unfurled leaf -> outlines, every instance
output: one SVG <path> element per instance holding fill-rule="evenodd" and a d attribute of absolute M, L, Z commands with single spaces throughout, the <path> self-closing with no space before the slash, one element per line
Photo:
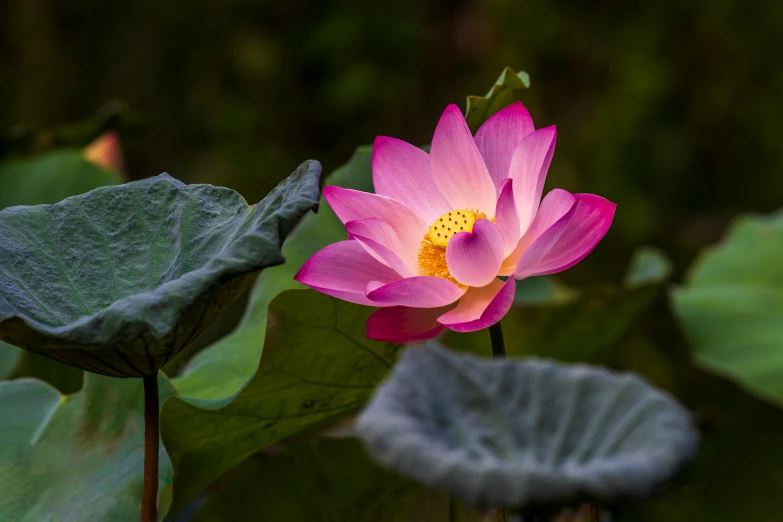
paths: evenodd
<path fill-rule="evenodd" d="M 390 377 L 378 390 L 357 421 L 356 431 L 366 443 L 369 453 L 383 464 L 425 484 L 447 490 L 472 505 L 522 507 L 534 505 L 570 505 L 579 501 L 613 501 L 628 497 L 644 497 L 672 476 L 695 455 L 699 440 L 689 414 L 671 398 L 632 374 L 617 374 L 597 367 L 567 366 L 541 360 L 513 361 L 493 361 L 429 346 L 424 348 L 408 348 Z"/>
<path fill-rule="evenodd" d="M 120 380 L 85 373 L 84 390 L 72 396 L 63 396 L 52 387 L 40 381 L 24 379 L 0 382 L 0 417 L 3 421 L 0 437 L 0 520 L 20 522 L 69 521 L 112 521 L 121 522 L 138 520 L 143 478 L 143 433 L 144 427 L 142 382 L 137 379 Z M 159 474 L 159 507 L 161 520 L 170 505 L 172 494 L 172 468 L 166 453 L 161 446 Z M 159 379 L 161 401 L 176 392 L 162 374 Z"/>
<path fill-rule="evenodd" d="M 174 463 L 177 484 L 173 511 L 177 512 L 187 501 L 217 478 L 259 450 L 332 417 L 356 410 L 371 396 L 376 385 L 385 377 L 395 360 L 399 345 L 365 339 L 364 323 L 372 309 L 348 303 L 308 290 L 290 290 L 274 299 L 269 310 L 271 318 L 259 371 L 234 399 L 212 410 L 174 397 L 163 406 L 161 434 Z"/>
<path fill-rule="evenodd" d="M 119 377 L 139 377 L 153 373 L 191 341 L 229 303 L 252 284 L 260 269 L 284 262 L 280 249 L 284 238 L 299 218 L 317 204 L 319 164 L 308 161 L 256 206 L 249 206 L 237 192 L 208 185 L 186 185 L 166 175 L 113 187 L 103 187 L 52 205 L 7 208 L 0 213 L 0 340 L 92 372 Z"/>
<path fill-rule="evenodd" d="M 217 492 L 210 495 L 206 503 L 194 518 L 192 522 L 266 522 L 270 521 L 301 522 L 426 522 L 454 520 L 479 522 L 475 514 L 470 518 L 460 512 L 461 518 L 449 518 L 449 508 L 463 510 L 460 506 L 450 505 L 448 496 L 438 491 L 431 490 L 376 465 L 369 460 L 359 442 L 353 438 L 321 439 L 287 448 L 283 448 L 271 454 L 257 454 L 222 481 Z"/>
<path fill-rule="evenodd" d="M 530 77 L 525 71 L 516 72 L 507 66 L 485 96 L 467 96 L 466 120 L 470 129 L 474 132 L 491 116 L 503 108 L 518 100 L 519 92 L 530 87 Z"/>
<path fill-rule="evenodd" d="M 743 217 L 732 226 L 725 240 L 718 246 L 707 251 L 693 266 L 684 285 L 672 293 L 674 308 L 692 345 L 695 361 L 707 370 L 732 378 L 757 395 L 783 406 L 783 272 L 779 269 L 783 256 L 783 212 L 766 217 Z"/>

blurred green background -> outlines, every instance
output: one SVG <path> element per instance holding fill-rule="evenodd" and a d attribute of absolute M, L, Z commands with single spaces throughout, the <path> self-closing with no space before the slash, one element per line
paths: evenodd
<path fill-rule="evenodd" d="M 305 158 L 319 159 L 327 172 L 346 161 L 355 147 L 383 133 L 415 143 L 428 143 L 440 112 L 450 101 L 464 106 L 465 94 L 483 94 L 505 65 L 530 72 L 533 87 L 523 97 L 538 126 L 558 124 L 559 137 L 548 186 L 598 193 L 620 204 L 616 223 L 601 250 L 600 266 L 619 272 L 633 246 L 647 242 L 664 246 L 681 269 L 700 246 L 717 238 L 729 217 L 744 210 L 770 211 L 779 205 L 783 191 L 783 103 L 783 70 L 777 49 L 783 48 L 783 16 L 777 2 L 726 0 L 660 1 L 641 4 L 620 2 L 414 1 L 297 0 L 286 2 L 247 0 L 210 0 L 199 2 L 13 0 L 0 3 L 0 127 L 21 133 L 85 119 L 116 99 L 128 104 L 135 124 L 122 130 L 130 177 L 136 179 L 165 171 L 185 181 L 221 184 L 238 190 L 250 200 L 257 200 Z"/>
<path fill-rule="evenodd" d="M 529 72 L 533 86 L 522 97 L 538 126 L 558 125 L 558 142 L 546 187 L 599 194 L 619 204 L 614 226 L 597 250 L 562 279 L 573 285 L 620 280 L 633 251 L 640 245 L 658 245 L 672 260 L 677 281 L 700 250 L 718 240 L 737 213 L 775 211 L 783 200 L 783 72 L 779 50 L 783 48 L 783 6 L 770 0 L 749 3 L 737 0 L 629 2 L 420 1 L 294 0 L 283 2 L 239 0 L 174 1 L 0 0 L 0 155 L 6 158 L 36 153 L 59 144 L 83 145 L 90 141 L 71 124 L 92 117 L 119 131 L 130 180 L 167 172 L 184 181 L 224 185 L 236 189 L 250 201 L 257 201 L 306 158 L 319 159 L 327 173 L 348 160 L 355 148 L 382 133 L 421 145 L 429 142 L 439 115 L 448 102 L 464 106 L 465 94 L 484 94 L 505 65 Z M 599 360 L 614 367 L 636 369 L 671 391 L 695 411 L 705 433 L 704 453 L 682 488 L 655 503 L 623 515 L 625 521 L 740 520 L 767 522 L 783 520 L 783 413 L 751 397 L 731 383 L 695 369 L 665 300 L 659 296 L 655 310 Z M 229 317 L 207 332 L 201 346 L 227 332 L 242 310 L 240 303 Z"/>

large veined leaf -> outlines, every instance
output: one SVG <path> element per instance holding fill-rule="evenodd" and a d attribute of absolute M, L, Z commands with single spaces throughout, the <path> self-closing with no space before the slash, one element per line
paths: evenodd
<path fill-rule="evenodd" d="M 118 184 L 121 180 L 117 175 L 103 170 L 84 158 L 82 151 L 76 150 L 63 150 L 51 152 L 35 158 L 14 161 L 0 164 L 0 209 L 10 206 L 55 203 L 65 198 L 85 192 L 101 186 Z M 7 377 L 16 367 L 21 355 L 19 349 L 0 341 L 0 378 Z"/>
<path fill-rule="evenodd" d="M 63 396 L 49 385 L 37 380 L 25 379 L 0 382 L 0 417 L 3 422 L 0 436 L 0 520 L 20 522 L 95 521 L 129 522 L 138 520 L 143 478 L 143 431 L 144 427 L 142 382 L 137 379 L 120 380 L 86 373 L 83 391 L 71 396 Z M 159 472 L 159 502 L 161 519 L 172 499 L 172 466 L 162 445 Z M 162 374 L 159 379 L 161 402 L 176 391 Z"/>
<path fill-rule="evenodd" d="M 783 212 L 767 217 L 743 217 L 732 226 L 725 240 L 718 246 L 707 251 L 692 267 L 684 285 L 672 293 L 674 307 L 692 347 L 695 361 L 706 369 L 731 378 L 755 394 L 783 406 L 783 300 L 783 273 L 779 268 L 783 253 Z"/>
<path fill-rule="evenodd" d="M 632 374 L 618 374 L 596 367 L 562 365 L 542 360 L 491 360 L 431 346 L 407 349 L 391 376 L 378 390 L 357 421 L 356 430 L 372 455 L 385 465 L 430 486 L 441 488 L 477 506 L 505 506 L 517 508 L 545 505 L 569 505 L 581 501 L 611 502 L 630 497 L 646 497 L 694 457 L 699 439 L 688 412 L 668 396 Z"/>
<path fill-rule="evenodd" d="M 495 113 L 518 99 L 519 92 L 530 87 L 529 75 L 525 71 L 516 72 L 507 66 L 485 96 L 467 96 L 466 120 L 471 130 L 475 132 L 483 122 Z"/>
<path fill-rule="evenodd" d="M 253 283 L 260 269 L 284 262 L 280 249 L 285 236 L 298 219 L 317 204 L 319 164 L 307 161 L 256 206 L 249 206 L 237 192 L 208 185 L 186 185 L 165 174 L 137 182 L 102 188 L 49 205 L 7 208 L 0 213 L 0 339 L 82 369 L 115 377 L 138 377 L 151 374 L 185 347 L 219 312 Z"/>
<path fill-rule="evenodd" d="M 208 500 L 194 518 L 192 522 L 263 522 L 274 521 L 297 522 L 426 522 L 451 520 L 465 522 L 478 520 L 476 514 L 466 513 L 461 506 L 450 505 L 447 495 L 424 487 L 376 465 L 369 460 L 359 442 L 353 438 L 319 439 L 277 451 L 273 454 L 257 454 L 221 481 L 218 491 L 209 495 Z M 460 510 L 449 519 L 449 509 Z"/>
<path fill-rule="evenodd" d="M 310 290 L 290 290 L 277 297 L 270 306 L 270 314 L 274 319 L 269 326 L 260 369 L 254 378 L 229 404 L 215 409 L 203 408 L 185 401 L 172 399 L 164 403 L 161 435 L 175 466 L 176 480 L 174 512 L 178 511 L 185 502 L 224 473 L 264 447 L 310 427 L 323 420 L 358 409 L 371 395 L 375 387 L 386 375 L 395 360 L 399 345 L 369 340 L 364 337 L 366 320 L 373 309 L 341 301 Z"/>

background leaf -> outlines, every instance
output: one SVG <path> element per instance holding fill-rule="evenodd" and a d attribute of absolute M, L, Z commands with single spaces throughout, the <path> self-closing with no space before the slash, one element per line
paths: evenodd
<path fill-rule="evenodd" d="M 735 380 L 755 394 L 783 406 L 783 294 L 783 272 L 779 268 L 783 253 L 783 212 L 766 217 L 743 217 L 734 224 L 721 244 L 709 250 L 694 264 L 684 285 L 672 293 L 674 307 L 692 347 L 695 361 L 706 369 Z"/>
<path fill-rule="evenodd" d="M 40 381 L 24 379 L 0 382 L 0 416 L 4 423 L 0 436 L 0 485 L 4 493 L 0 499 L 0 519 L 19 522 L 90 521 L 104 521 L 129 522 L 138 520 L 143 477 L 143 403 L 142 382 L 138 379 L 116 379 L 85 373 L 84 390 L 72 396 L 62 396 L 55 389 Z M 166 513 L 172 497 L 172 466 L 161 444 L 159 488 L 160 519 Z M 159 379 L 161 402 L 176 392 L 162 374 Z"/>
<path fill-rule="evenodd" d="M 21 351 L 17 348 L 6 343 L 0 342 L 0 379 L 5 378 L 12 374 L 17 366 L 21 357 Z"/>
<path fill-rule="evenodd" d="M 583 289 L 568 288 L 553 277 L 519 281 L 514 306 L 502 321 L 507 353 L 518 357 L 534 355 L 570 362 L 605 362 L 606 353 L 619 342 L 651 308 L 660 294 L 662 285 L 669 276 L 669 261 L 654 249 L 640 249 L 631 260 L 625 284 L 599 284 Z M 455 349 L 488 355 L 490 351 L 489 337 L 485 331 L 459 334 L 447 330 L 441 338 L 443 343 Z"/>
<path fill-rule="evenodd" d="M 256 455 L 222 480 L 217 492 L 210 494 L 205 504 L 193 519 L 193 522 L 262 522 L 275 521 L 298 522 L 430 522 L 451 520 L 465 522 L 478 520 L 477 514 L 466 513 L 461 506 L 454 506 L 461 511 L 458 518 L 449 519 L 449 500 L 447 495 L 424 487 L 376 465 L 369 460 L 359 442 L 353 438 L 330 439 L 326 438 L 275 449 L 275 451 Z"/>
<path fill-rule="evenodd" d="M 633 374 L 617 374 L 599 367 L 569 366 L 542 360 L 491 360 L 465 354 L 455 354 L 432 343 L 425 347 L 406 350 L 388 380 L 381 386 L 357 419 L 356 431 L 376 460 L 429 486 L 441 488 L 473 505 L 522 508 L 546 505 L 565 507 L 584 501 L 611 502 L 627 498 L 645 498 L 694 458 L 699 439 L 688 412 L 672 399 Z"/>
<path fill-rule="evenodd" d="M 223 474 L 261 449 L 328 419 L 356 410 L 367 400 L 393 364 L 399 345 L 365 339 L 365 321 L 373 309 L 337 300 L 310 290 L 289 290 L 275 298 L 269 310 L 271 320 L 258 373 L 229 403 L 213 409 L 175 398 L 164 403 L 161 434 L 174 464 L 176 475 L 174 513 L 201 490 Z"/>
<path fill-rule="evenodd" d="M 105 171 L 83 157 L 82 152 L 77 150 L 59 150 L 29 159 L 16 160 L 0 164 L 0 209 L 16 205 L 32 205 L 56 203 L 68 197 L 84 193 L 101 186 L 121 184 L 122 179 L 116 174 Z"/>

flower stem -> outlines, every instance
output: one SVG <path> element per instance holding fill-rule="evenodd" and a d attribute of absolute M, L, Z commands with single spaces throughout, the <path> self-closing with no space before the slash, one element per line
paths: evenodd
<path fill-rule="evenodd" d="M 505 346 L 501 324 L 498 322 L 488 328 L 490 335 L 493 358 L 497 359 L 500 358 L 505 358 L 506 354 L 505 350 Z"/>
<path fill-rule="evenodd" d="M 490 336 L 493 358 L 496 359 L 502 359 L 506 357 L 505 344 L 501 324 L 499 321 L 488 328 Z M 502 506 L 497 509 L 496 522 L 507 522 L 509 518 L 508 510 Z"/>
<path fill-rule="evenodd" d="M 157 379 L 158 371 L 143 378 L 144 390 L 144 475 L 140 522 L 157 522 L 157 500 L 159 445 L 159 409 L 158 386 Z"/>

